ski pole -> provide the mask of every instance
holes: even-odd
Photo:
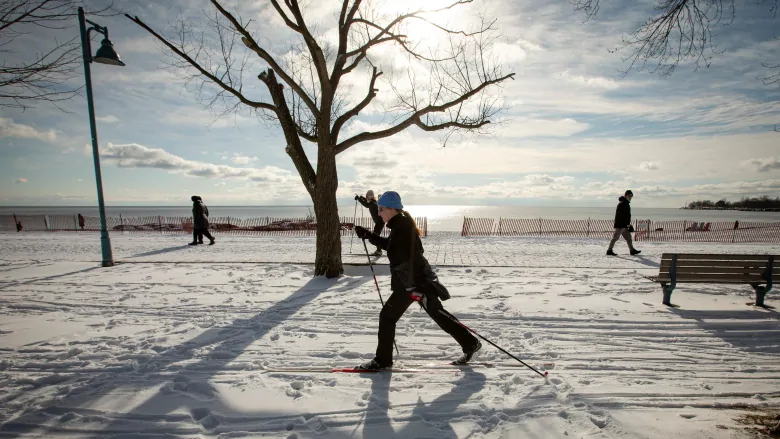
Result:
[[[352,253],[352,244],[354,239],[354,235],[355,235],[354,231],[356,216],[356,212],[358,200],[355,200],[355,206],[353,214],[353,233],[350,242],[350,253]]]
[[[382,298],[381,293],[375,274],[370,256],[367,247],[365,240],[362,240],[367,258],[368,258],[369,265],[371,269],[374,281],[382,306],[384,307],[384,302]],[[400,355],[395,339],[393,342],[397,354]]]
[[[480,334],[470,328],[461,322],[447,311],[443,309],[439,309],[439,312],[443,314],[456,323],[467,330],[480,338],[514,359],[543,377],[547,377],[547,370],[543,373],[531,366],[527,364],[515,356],[494,343]],[[414,299],[418,301],[423,309],[425,309],[423,304],[420,299]]]

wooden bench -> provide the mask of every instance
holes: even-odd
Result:
[[[771,290],[774,282],[780,279],[780,256],[772,255],[706,254],[685,254],[663,253],[658,276],[649,279],[662,285],[663,291],[663,305],[672,306],[670,299],[673,291],[677,284],[682,283],[739,284],[749,284],[755,289],[755,306],[764,306],[765,294]]]

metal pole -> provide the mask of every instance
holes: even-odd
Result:
[[[86,90],[92,145],[96,181],[101,230],[101,239],[102,267],[109,267],[114,265],[109,235],[107,229],[106,219],[99,154],[92,89],[90,64],[91,60],[91,47],[85,21],[84,9],[79,6],[78,11],[79,24],[81,37]]]

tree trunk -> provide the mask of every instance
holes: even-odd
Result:
[[[317,222],[317,234],[315,268],[315,275],[325,275],[328,279],[339,276],[344,273],[341,258],[341,247],[340,226],[336,195],[338,181],[335,154],[330,146],[320,147],[318,152],[317,173],[317,181],[314,199],[314,206]]]

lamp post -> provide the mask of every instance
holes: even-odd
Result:
[[[90,62],[122,66],[126,65],[120,59],[108,37],[108,29],[86,19],[83,8],[79,6],[78,14],[82,48],[90,126],[97,192],[101,230],[102,267],[109,267],[114,265],[109,235],[107,228],[99,155],[91,79]],[[90,32],[95,31],[104,36],[100,48],[96,53],[95,58],[91,56]],[[87,22],[92,26],[88,30],[86,27]]]

